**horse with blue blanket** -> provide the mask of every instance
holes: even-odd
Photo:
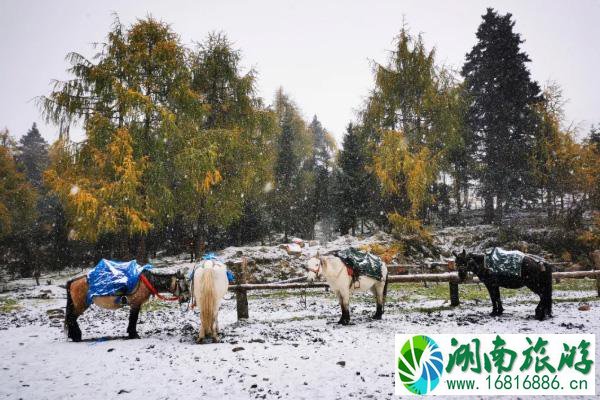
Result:
[[[473,272],[487,288],[492,302],[492,309],[491,316],[502,316],[503,310],[499,288],[501,287],[517,289],[526,286],[541,298],[535,310],[535,319],[542,320],[552,316],[552,266],[540,258],[517,251],[507,251],[500,248],[495,248],[485,254],[468,253],[463,249],[462,253],[453,253],[456,259],[456,265],[460,281],[464,281],[467,277],[468,272]]]
[[[129,305],[130,309],[129,322],[127,330],[130,339],[139,338],[136,328],[138,318],[141,307],[152,295],[164,300],[177,300],[181,303],[189,301],[189,291],[186,278],[182,272],[158,272],[149,265],[141,266],[135,261],[125,262],[108,261],[103,259],[87,274],[73,279],[67,282],[67,300],[65,322],[68,337],[78,343],[82,338],[82,333],[76,320],[92,303],[102,308],[115,310]],[[170,292],[174,297],[165,298],[160,293]]]

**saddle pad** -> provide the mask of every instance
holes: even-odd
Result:
[[[383,264],[380,258],[369,253],[357,250],[357,249],[351,247],[347,249],[338,251],[335,255],[341,259],[348,267],[352,268],[353,271],[359,275],[364,275],[380,281],[383,279],[382,272],[382,266]]]
[[[103,259],[87,274],[88,287],[89,286],[86,300],[89,306],[92,302],[94,296],[121,296],[131,293],[136,287],[139,281],[140,274],[144,270],[153,268],[149,263],[141,267],[135,260],[126,262],[122,262]]]
[[[512,277],[521,277],[521,268],[523,259],[526,255],[519,251],[509,251],[497,247],[485,254],[484,263],[485,268],[489,270],[492,273]]]

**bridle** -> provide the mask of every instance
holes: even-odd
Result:
[[[322,271],[322,262],[320,258],[317,258],[319,262],[317,267],[315,268],[306,267],[307,271],[315,273],[315,276],[318,278],[320,275]]]

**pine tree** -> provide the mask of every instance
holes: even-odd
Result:
[[[285,242],[289,235],[294,233],[295,229],[297,209],[297,200],[299,196],[298,185],[300,173],[300,159],[297,148],[297,143],[300,132],[304,127],[295,106],[284,93],[280,88],[276,95],[275,104],[280,130],[277,145],[277,156],[274,167],[275,191],[275,219],[278,228],[283,232]]]
[[[468,54],[462,70],[468,95],[472,100],[468,115],[468,123],[476,136],[480,152],[478,156],[481,167],[479,178],[486,207],[486,221],[501,220],[503,208],[508,206],[512,202],[531,196],[532,178],[530,171],[529,156],[532,150],[535,131],[534,105],[540,101],[540,89],[537,83],[532,80],[526,65],[530,60],[527,54],[520,49],[522,41],[520,34],[514,32],[514,22],[511,14],[500,15],[489,7],[477,32],[478,42]],[[494,197],[497,205],[494,211]]]
[[[338,155],[338,169],[335,174],[335,192],[334,196],[337,212],[337,218],[340,231],[345,234],[350,230],[352,234],[356,234],[357,228],[369,218],[372,206],[373,189],[378,187],[372,176],[366,169],[370,163],[370,159],[366,153],[367,147],[365,138],[355,126],[349,124],[346,135],[344,136],[342,148]]]
[[[314,227],[319,221],[323,221],[329,217],[333,212],[332,205],[332,184],[331,175],[332,167],[331,158],[335,148],[333,139],[329,135],[322,126],[322,125],[315,114],[311,123],[308,127],[313,140],[312,157],[309,164],[314,183],[312,192],[308,202],[312,209],[310,217],[312,229],[311,236],[314,239]]]
[[[42,181],[43,173],[47,167],[49,162],[48,155],[48,144],[41,135],[35,123],[33,123],[32,127],[19,141],[17,162],[22,167],[27,178],[35,188],[40,189],[43,183]]]

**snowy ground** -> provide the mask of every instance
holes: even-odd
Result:
[[[557,292],[555,297],[570,298],[589,297],[590,311],[578,311],[579,301],[557,302],[554,307],[555,318],[540,323],[531,319],[534,298],[525,293],[505,299],[505,317],[497,319],[488,316],[489,304],[482,290],[482,302],[466,301],[457,309],[448,308],[446,299],[405,299],[402,287],[393,288],[383,321],[372,321],[368,316],[375,310],[372,301],[367,295],[353,297],[352,314],[354,326],[336,325],[339,311],[334,297],[322,290],[310,291],[306,299],[306,307],[300,295],[281,292],[253,293],[249,296],[250,320],[240,323],[236,322],[234,294],[227,294],[220,316],[222,342],[218,344],[196,345],[194,341],[199,322],[193,311],[182,313],[174,304],[155,301],[141,314],[138,328],[142,340],[123,340],[127,323],[127,311],[110,312],[95,308],[89,309],[79,321],[86,341],[79,343],[67,342],[62,329],[62,311],[65,303],[64,288],[52,286],[30,287],[0,294],[0,399],[97,399],[108,398],[131,399],[265,398],[334,399],[363,398],[393,398],[393,366],[394,334],[403,332],[488,333],[550,332],[555,333],[600,333],[600,302],[593,297],[594,292]],[[600,384],[599,367],[595,381]],[[32,282],[20,281],[21,286]]]

